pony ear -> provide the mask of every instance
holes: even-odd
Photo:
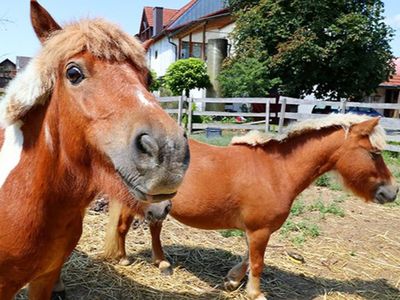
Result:
[[[35,32],[41,43],[45,41],[52,32],[62,29],[61,27],[43,7],[35,0],[31,0],[30,5],[30,12],[32,25]]]
[[[142,45],[144,48],[146,52],[147,52],[150,47],[154,42],[154,40],[153,39],[149,39],[145,41],[142,43]]]
[[[356,134],[364,136],[367,136],[371,134],[374,129],[378,124],[380,119],[380,117],[376,117],[369,120],[365,121],[364,121],[353,126],[352,131],[353,132]]]

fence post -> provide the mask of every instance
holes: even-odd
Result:
[[[266,104],[266,109],[265,113],[266,111],[265,124],[265,132],[269,132],[269,127],[270,111],[270,100],[269,98],[265,98],[267,99]]]
[[[346,112],[346,102],[348,102],[344,99],[345,100],[341,100],[341,107],[340,105],[341,109],[341,113],[345,114]]]
[[[187,112],[188,120],[187,127],[188,135],[191,135],[192,131],[192,102],[192,98],[190,97],[187,99],[188,103],[188,108]]]
[[[280,135],[283,131],[284,120],[285,116],[286,106],[286,98],[284,97],[282,97],[281,109],[280,113],[279,122],[278,132]]]
[[[182,116],[183,104],[185,100],[186,100],[184,95],[183,95],[179,98],[178,103],[178,117],[177,115],[178,121],[178,125],[181,126],[182,124]]]

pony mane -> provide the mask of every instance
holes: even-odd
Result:
[[[38,104],[44,104],[47,100],[55,84],[57,72],[59,65],[82,51],[87,51],[97,58],[118,62],[125,61],[129,61],[140,70],[147,69],[146,64],[145,51],[137,39],[125,33],[117,26],[101,19],[95,19],[91,20],[85,20],[67,25],[61,30],[53,32],[44,43],[42,48],[37,56],[33,58],[23,71],[17,74],[16,78],[10,83],[3,98],[0,102],[0,123],[3,128],[14,123],[22,117],[34,106]]]
[[[313,119],[309,119],[291,124],[282,135],[275,136],[257,131],[251,131],[243,136],[237,136],[232,138],[231,145],[238,145],[243,144],[251,146],[262,146],[273,140],[282,142],[289,138],[313,131],[331,127],[341,127],[345,130],[346,135],[352,125],[357,124],[372,119],[371,117],[365,115],[347,114],[331,114],[326,117]],[[370,141],[373,147],[382,150],[385,148],[386,142],[384,129],[379,125],[377,125],[369,136]]]

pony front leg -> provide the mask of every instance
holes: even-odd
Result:
[[[248,251],[247,251],[243,258],[241,262],[235,265],[228,273],[224,280],[224,286],[226,290],[231,291],[235,290],[240,284],[240,283],[245,276],[248,269],[249,263],[249,255]]]
[[[249,246],[250,265],[250,269],[248,282],[246,288],[249,298],[253,300],[267,300],[263,294],[260,289],[260,278],[263,270],[264,262],[264,255],[266,247],[268,243],[271,232],[267,229],[259,229],[261,230],[252,231],[247,233]]]
[[[58,298],[52,298],[53,289],[55,285],[60,279],[60,274],[62,265],[57,269],[42,276],[30,282],[29,287],[29,300],[39,300],[54,299],[61,300],[65,299],[65,292],[64,294],[64,298],[58,296],[62,296],[62,294],[57,295]]]
[[[61,271],[60,273],[58,279],[54,287],[53,287],[51,299],[54,300],[62,300],[66,299],[65,285],[64,284],[61,275]]]
[[[150,223],[150,229],[152,240],[152,258],[153,262],[160,270],[162,275],[171,275],[173,274],[173,270],[171,265],[169,261],[165,258],[164,252],[162,247],[160,237],[162,226],[162,221],[158,221]]]
[[[104,253],[104,257],[108,259],[114,259],[118,260],[118,263],[125,266],[131,263],[129,259],[127,258],[125,246],[126,240],[126,236],[133,221],[134,217],[131,209],[121,203],[117,200],[113,200],[109,202],[109,222],[107,226],[105,241]]]

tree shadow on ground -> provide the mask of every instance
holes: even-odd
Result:
[[[268,300],[281,299],[313,299],[317,297],[336,292],[349,295],[360,296],[368,300],[376,299],[389,300],[400,299],[400,290],[383,278],[372,280],[353,279],[349,280],[339,280],[315,276],[306,276],[272,266],[265,265],[264,272],[262,278],[262,289],[268,296]],[[195,247],[190,247],[178,245],[164,247],[165,252],[174,267],[179,267],[191,273],[211,286],[216,286],[222,290],[223,288],[223,279],[231,268],[237,263],[241,261],[241,257],[223,249],[215,249]],[[142,257],[148,261],[151,256],[151,251],[144,251],[139,253],[135,254],[135,258]]]

